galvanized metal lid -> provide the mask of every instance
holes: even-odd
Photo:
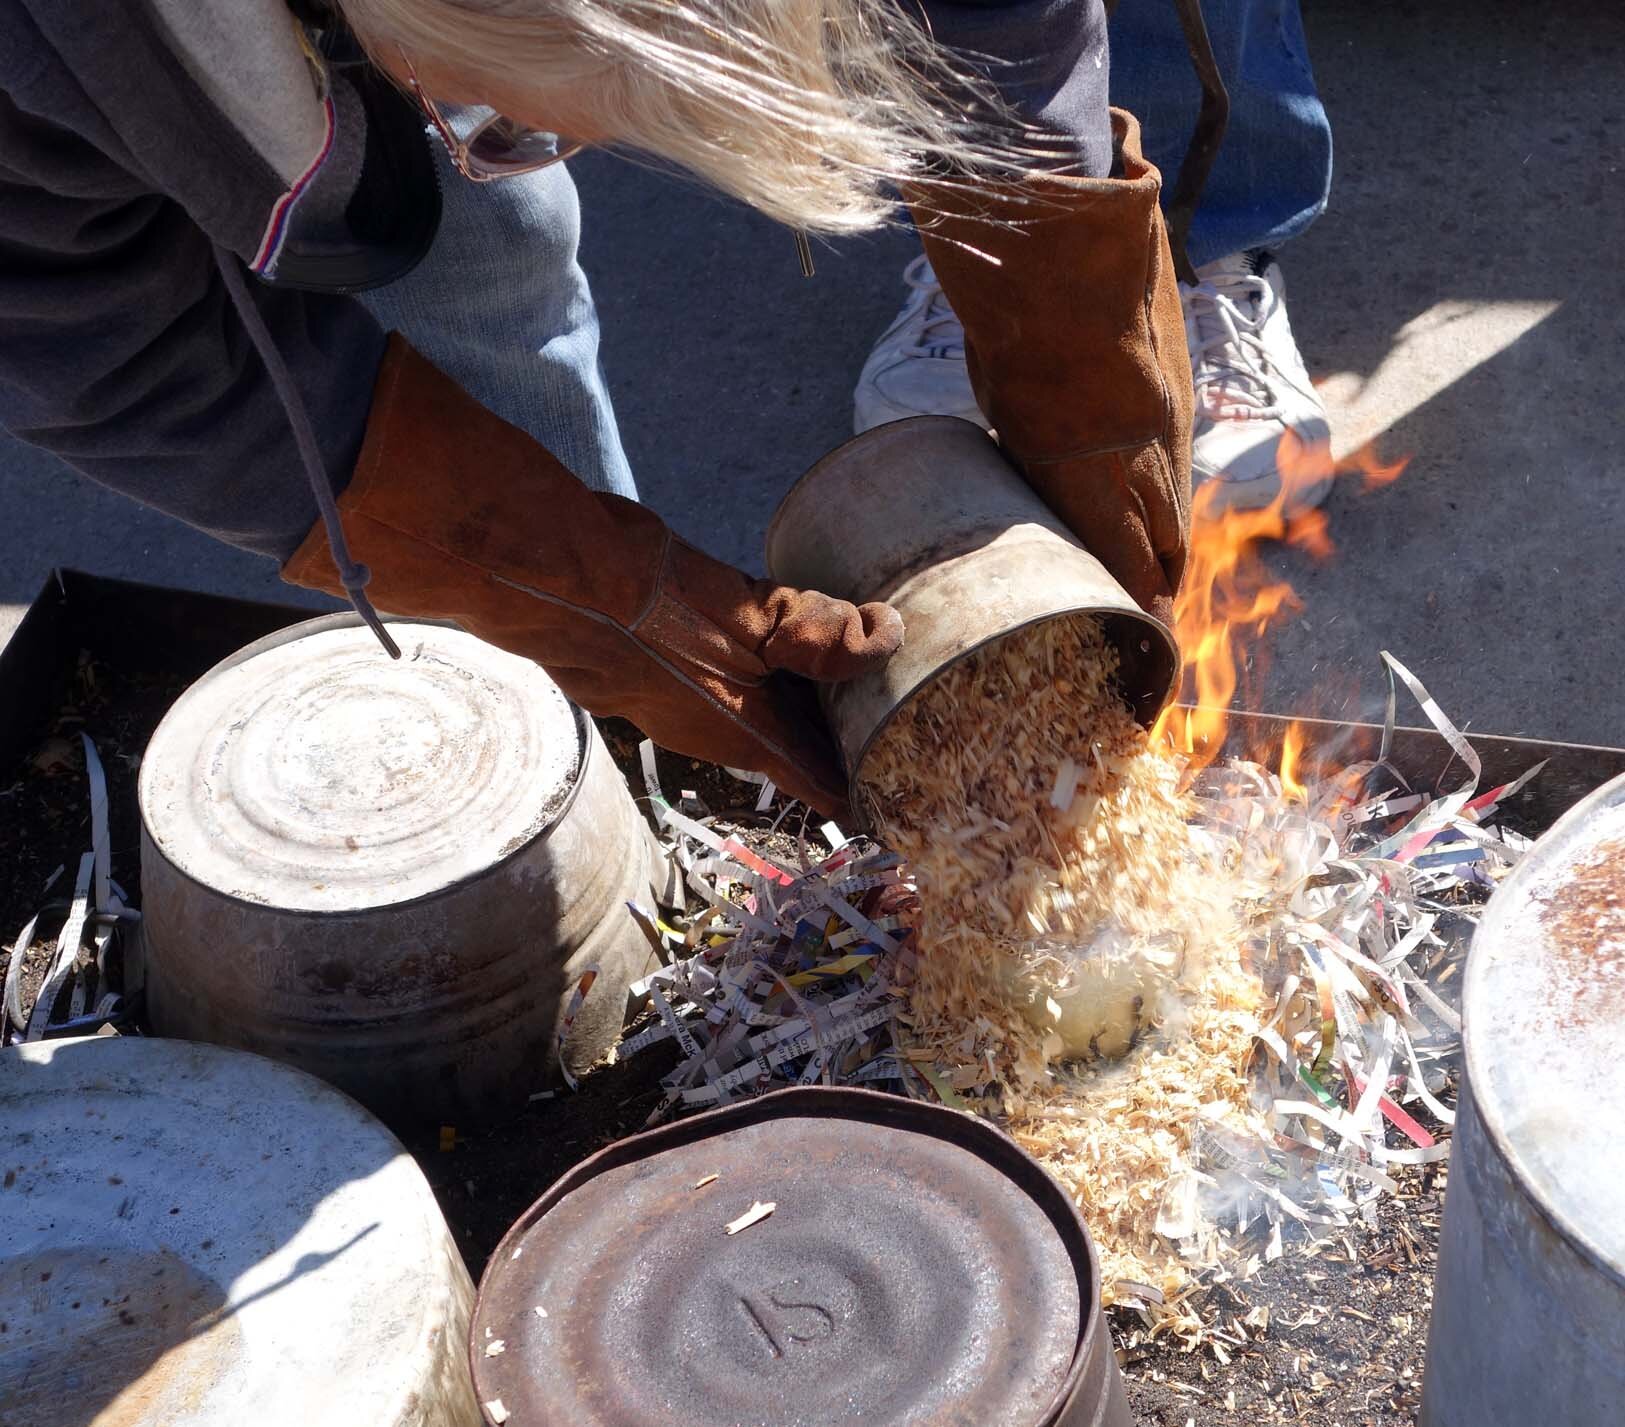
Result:
[[[425,1177],[393,1136],[354,1102],[311,1076],[247,1053],[171,1040],[93,1037],[26,1044],[0,1052],[0,1420],[18,1427],[62,1427],[93,1422],[121,1427],[282,1427],[385,1427],[466,1422],[472,1402],[461,1353],[447,1354],[445,1338],[465,1333],[471,1290]]]
[[[495,1252],[481,1288],[470,1345],[477,1397],[505,1408],[510,1424],[569,1424],[573,1427],[725,1427],[836,1427],[843,1423],[984,1424],[1011,1427],[1050,1422],[1100,1353],[1097,1267],[1080,1219],[1058,1186],[1008,1139],[973,1117],[869,1091],[806,1089],[784,1091],[625,1140],[577,1167],[526,1213]],[[761,1204],[773,1211],[732,1234],[726,1229]]]
[[[272,907],[313,912],[348,912],[412,901],[482,873],[544,831],[568,801],[582,756],[581,729],[564,695],[540,667],[445,625],[392,622],[404,658],[391,661],[365,626],[320,621],[307,632],[271,640],[203,676],[169,710],[144,755],[138,787],[143,819],[157,847],[182,872],[216,891]]]
[[[1562,1234],[1616,1275],[1625,1270],[1625,1061],[1620,1051],[1625,1032],[1625,779],[1619,777],[1577,804],[1546,833],[1493,897],[1475,937],[1463,994],[1467,1070],[1477,1111],[1501,1153]]]

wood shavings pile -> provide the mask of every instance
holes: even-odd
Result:
[[[1116,655],[1093,619],[1071,618],[1022,630],[952,666],[897,714],[860,769],[860,794],[885,842],[904,855],[918,890],[910,958],[895,978],[908,1003],[897,1017],[904,1053],[945,1100],[994,1115],[1072,1191],[1102,1254],[1105,1302],[1136,1304],[1163,1329],[1195,1343],[1205,1330],[1189,1298],[1205,1270],[1241,1271],[1280,1254],[1287,1219],[1319,1234],[1374,1215],[1376,1194],[1397,1188],[1383,1166],[1433,1163],[1449,1150],[1401,1107],[1417,1102],[1446,1127],[1454,1114],[1436,1098],[1460,1022],[1411,962],[1443,944],[1435,925],[1445,913],[1463,920],[1528,845],[1487,820],[1533,774],[1477,796],[1478,757],[1421,686],[1391,655],[1383,657],[1469,771],[1469,782],[1443,797],[1413,793],[1382,755],[1300,791],[1256,764],[1228,760],[1192,778],[1181,759],[1150,743],[1115,689]]]
[[[1203,888],[1189,822],[1192,804],[1178,789],[1179,765],[1154,753],[1116,689],[1117,656],[1094,619],[1078,617],[1039,624],[976,650],[915,696],[884,729],[860,769],[859,793],[881,838],[906,859],[920,892],[919,961],[910,997],[915,1042],[966,1067],[982,1067],[975,1084],[998,1083],[1011,1109],[1050,1082],[1048,1063],[1063,1049],[1074,1056],[1120,1056],[1160,1010],[1161,992],[1179,977],[1196,975]]]
[[[1440,1161],[1450,1146],[1404,1107],[1414,1104],[1447,1129],[1454,1111],[1441,1101],[1461,1023],[1433,980],[1483,900],[1529,844],[1491,818],[1539,770],[1480,794],[1478,754],[1393,656],[1387,726],[1376,758],[1290,784],[1254,762],[1228,758],[1198,772],[1140,731],[1114,688],[1115,654],[1091,619],[1069,619],[1024,630],[951,667],[905,705],[864,763],[858,793],[888,847],[826,827],[827,857],[798,838],[794,860],[753,852],[685,794],[682,812],[661,793],[649,744],[641,752],[651,802],[682,880],[708,907],[683,930],[654,923],[667,964],[641,987],[658,1019],[621,1043],[622,1056],[673,1039],[684,1050],[654,1118],[799,1084],[883,1086],[994,1116],[1070,1190],[1089,1223],[1102,1259],[1104,1296],[1192,1346],[1207,1339],[1196,1290],[1217,1274],[1240,1278],[1284,1252],[1282,1228],[1292,1222],[1314,1243],[1376,1213],[1377,1196],[1399,1190],[1388,1168]],[[1389,759],[1397,685],[1408,688],[1466,773],[1454,791],[1412,789]]]
[[[1197,1137],[1203,1124],[1232,1125],[1238,1134],[1253,1121],[1245,1066],[1263,998],[1258,980],[1239,966],[1212,959],[1198,983],[1187,986],[1178,1032],[1147,1039],[1124,1064],[1062,1065],[1048,1091],[1031,1096],[1008,1117],[1012,1135],[1068,1187],[1089,1225],[1101,1257],[1104,1303],[1134,1302],[1155,1305],[1158,1318],[1177,1333],[1200,1333],[1200,1319],[1182,1311],[1180,1301],[1193,1287],[1196,1270],[1226,1265],[1226,1245],[1209,1220],[1171,1226],[1165,1208],[1169,1185],[1182,1183],[1199,1157]]]
[[[1232,883],[1219,850],[1194,829],[1195,802],[1179,788],[1181,764],[1152,747],[1116,689],[1116,655],[1094,619],[1080,617],[1038,625],[978,650],[913,699],[885,729],[861,769],[860,788],[880,835],[907,859],[919,891],[916,961],[903,1020],[912,1056],[927,1059],[955,1090],[991,1097],[1014,1135],[1065,1183],[1083,1208],[1102,1254],[1109,1302],[1119,1282],[1146,1284],[1168,1299],[1182,1291],[1191,1267],[1156,1230],[1165,1183],[1189,1157],[1198,1116],[1247,1108],[1243,1067],[1264,995],[1257,979],[1242,970]]]

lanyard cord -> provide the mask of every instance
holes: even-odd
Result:
[[[340,582],[357,613],[377,637],[392,659],[400,659],[400,650],[364,591],[372,575],[367,567],[353,559],[306,406],[253,298],[249,293],[236,255],[217,244],[214,248],[215,259],[233,303],[269,375],[289,421],[300,456],[325,529],[328,544]]]

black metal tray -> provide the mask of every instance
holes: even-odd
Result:
[[[191,680],[254,639],[317,614],[308,608],[239,599],[103,577],[72,569],[55,570],[0,653],[0,765],[23,755],[65,697],[82,651],[116,669]],[[1582,795],[1625,771],[1625,749],[1480,734],[1467,735],[1484,762],[1483,787],[1506,783],[1543,758],[1548,765],[1524,793],[1520,810],[1526,823],[1542,830]],[[1298,722],[1305,738],[1305,758],[1334,757],[1346,762],[1375,755],[1382,732],[1377,725],[1256,713],[1234,713],[1229,736],[1231,748],[1278,747],[1289,723]],[[1459,763],[1441,736],[1431,728],[1398,727],[1391,754],[1394,765],[1419,787],[1432,788],[1460,775]]]

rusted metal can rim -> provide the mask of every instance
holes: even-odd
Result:
[[[1075,1206],[1036,1162],[985,1120],[898,1097],[855,1089],[798,1088],[700,1115],[617,1143],[575,1167],[524,1213],[494,1253],[480,1290],[469,1346],[477,1397],[500,1404],[510,1423],[629,1427],[676,1422],[698,1427],[749,1422],[782,1427],[972,1423],[1017,1427],[1121,1419],[1106,1410],[1115,1368],[1098,1306],[1099,1262]]]

